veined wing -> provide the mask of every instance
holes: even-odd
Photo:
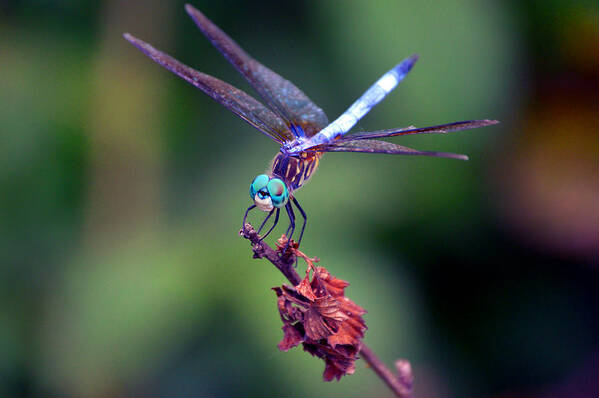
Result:
[[[365,139],[358,141],[338,142],[332,143],[334,144],[323,145],[309,149],[308,152],[312,151],[327,152],[351,152],[374,153],[408,155],[427,156],[449,158],[464,160],[469,160],[466,155],[450,153],[440,152],[422,151],[388,142],[376,140],[369,140]]]
[[[251,125],[281,144],[285,141],[291,133],[285,122],[281,118],[255,99],[244,92],[216,78],[198,71],[181,63],[170,56],[156,49],[147,43],[125,32],[124,37],[150,58],[173,73],[201,90],[213,99],[230,110]]]
[[[196,8],[187,3],[186,10],[202,32],[223,55],[245,78],[260,95],[264,100],[270,109],[279,115],[287,122],[293,125],[301,127],[307,136],[312,136],[329,124],[324,112],[316,105],[296,86],[260,63],[249,55],[233,40],[221,30]],[[285,137],[290,141],[295,138],[290,130],[290,135]]]
[[[441,134],[451,132],[471,129],[493,125],[499,123],[498,121],[485,119],[486,120],[481,120],[463,121],[439,125],[420,128],[411,127],[367,132],[354,134],[342,137],[335,141],[335,143],[346,142],[350,141],[389,137],[404,135],[434,133]]]

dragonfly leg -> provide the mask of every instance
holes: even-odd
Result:
[[[288,228],[287,243],[283,251],[283,253],[286,251],[289,245],[295,230],[295,215],[292,207],[290,203],[287,203],[285,206],[286,209],[290,220],[290,225]]]
[[[289,237],[289,234],[291,230],[292,226],[291,216],[288,217],[290,218],[290,222],[288,227],[285,233],[285,236],[288,237]],[[289,210],[287,208],[287,204],[286,207],[285,207],[287,211],[288,215],[289,215]]]
[[[259,228],[257,232],[259,235],[262,230],[264,226],[268,220],[272,215],[274,213],[275,209],[273,208],[265,218]]]
[[[261,241],[266,238],[275,227],[277,225],[279,218],[280,212],[280,208],[277,208],[274,222],[270,229],[267,231],[265,235],[260,238],[260,242]]]
[[[300,234],[298,241],[298,248],[301,244],[302,238],[303,236],[307,221],[307,215],[299,204],[295,197],[291,198],[293,202],[298,209],[304,219],[304,220]]]
[[[245,230],[245,227],[246,221],[249,211],[256,207],[256,205],[254,204],[249,207],[248,208],[245,213],[242,223],[242,230],[246,231]]]

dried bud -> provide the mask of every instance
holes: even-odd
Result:
[[[309,258],[295,248],[291,248],[295,255],[306,260],[308,267],[305,278],[294,288],[286,285],[279,287],[273,288],[278,297],[278,308],[284,324],[283,328],[284,334],[283,340],[278,344],[279,349],[285,351],[302,343],[304,350],[315,356],[322,358],[325,362],[325,370],[323,376],[325,381],[338,380],[345,374],[352,374],[355,369],[354,363],[358,356],[361,345],[361,341],[367,328],[362,316],[366,311],[344,296],[344,289],[350,284],[333,276],[323,267],[314,267],[314,262],[319,260]],[[309,277],[313,270],[313,275],[311,281]]]

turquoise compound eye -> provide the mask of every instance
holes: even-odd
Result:
[[[267,185],[267,189],[269,193],[272,200],[272,204],[276,207],[279,208],[285,205],[288,199],[289,195],[287,188],[285,184],[282,180],[277,178],[274,178],[269,181]]]
[[[258,175],[253,181],[251,184],[249,192],[250,196],[251,199],[254,200],[255,196],[258,192],[259,191],[266,187],[269,181],[269,176],[262,174],[263,175]]]

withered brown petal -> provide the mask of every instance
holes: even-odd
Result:
[[[356,318],[367,313],[363,308],[354,303],[353,301],[346,297],[340,297],[336,299],[339,302],[342,309],[348,316]]]
[[[354,363],[357,356],[358,348],[351,346],[340,346],[335,349],[321,344],[315,343],[316,344],[303,343],[304,350],[309,353],[325,360],[325,369],[323,377],[326,382],[335,379],[339,380],[342,375],[354,373],[355,367]]]
[[[313,286],[312,286],[315,291],[324,288],[328,294],[334,297],[340,297],[344,295],[344,289],[350,284],[347,282],[336,278],[330,274],[326,268],[322,267],[317,267],[315,270],[313,280]]]
[[[342,311],[338,301],[334,298],[330,296],[326,296],[317,298],[313,306],[322,316],[333,319],[337,321],[343,321],[348,318],[348,315]]]
[[[353,361],[349,361],[341,366],[338,362],[327,358],[325,361],[325,369],[323,375],[324,381],[331,381],[334,379],[340,380],[340,378],[346,374],[353,374],[355,371],[355,365]]]
[[[296,291],[311,301],[315,300],[317,296],[315,295],[308,279],[308,274],[296,287]]]
[[[294,288],[285,285],[274,289],[278,297],[278,306],[284,324],[283,328],[284,334],[283,340],[279,343],[279,348],[285,351],[297,345],[301,342],[305,351],[324,360],[325,366],[323,377],[325,381],[338,380],[344,375],[353,373],[356,369],[354,364],[361,346],[361,341],[367,328],[362,316],[366,311],[348,298],[344,296],[344,290],[349,284],[345,281],[335,278],[323,267],[314,267],[310,259],[306,277]],[[311,282],[308,274],[313,271]]]
[[[327,337],[327,341],[331,347],[336,348],[337,345],[351,345],[358,344],[363,336],[363,330],[357,329],[355,328],[347,322],[342,322],[337,332]]]
[[[304,313],[304,327],[306,334],[310,339],[314,340],[318,340],[326,338],[335,332],[325,321],[317,309],[311,308]]]
[[[294,326],[290,324],[285,324],[282,328],[284,332],[284,336],[282,341],[278,344],[278,348],[282,351],[287,351],[292,348],[298,345],[302,342],[302,335],[300,331]]]

